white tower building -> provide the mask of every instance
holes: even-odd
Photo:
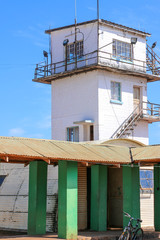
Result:
[[[103,20],[94,20],[81,23],[76,26],[76,35],[74,25],[49,30],[45,32],[51,35],[51,53],[52,63],[47,66],[37,65],[34,81],[51,84],[52,90],[52,138],[58,140],[82,141],[99,140],[114,138],[124,138],[128,137],[148,145],[148,124],[159,120],[159,106],[149,103],[147,97],[147,82],[155,81],[159,80],[158,73],[155,67],[156,58],[151,62],[153,55],[153,49],[146,44],[146,39],[150,34],[124,26]],[[146,59],[146,46],[148,50]]]
[[[148,124],[156,121],[160,121],[160,105],[150,103],[147,98],[147,83],[150,82],[160,80],[160,76],[159,68],[160,60],[153,50],[146,42],[146,38],[151,34],[144,32],[101,19],[81,23],[49,30],[45,32],[51,35],[51,64],[37,65],[33,81],[50,84],[52,88],[52,138],[56,140],[81,141],[105,140],[120,138],[128,138],[139,141],[144,144],[148,144],[149,140],[148,135]],[[153,226],[153,200],[152,183],[153,169],[141,168],[141,213],[144,227]],[[146,214],[148,208],[152,209]]]
[[[150,34],[131,28],[103,20],[95,20],[49,30],[45,32],[51,35],[51,63],[48,64],[48,54],[44,51],[46,62],[37,64],[33,81],[47,84],[51,84],[52,92],[52,138],[56,140],[81,141],[105,141],[120,138],[124,138],[123,143],[132,144],[128,139],[136,140],[144,144],[148,144],[148,124],[156,121],[160,121],[160,105],[151,103],[147,100],[147,83],[160,80],[160,59],[146,43],[146,39]],[[0,195],[1,199],[0,204],[0,224],[3,229],[16,229],[27,230],[28,181],[28,168],[23,168],[23,166],[7,165],[3,164],[1,167],[1,175]],[[143,220],[143,227],[154,226],[153,221],[153,169],[141,168],[141,216]],[[113,219],[109,217],[110,227],[122,227],[122,190],[122,182],[118,181],[117,174],[123,175],[121,169],[113,168],[109,169],[109,185],[114,180],[114,189],[110,186],[111,192],[109,192],[109,210],[112,214]],[[78,166],[78,173],[78,209],[78,228],[81,230],[87,228],[89,224],[86,220],[89,213],[89,209],[87,200],[87,194],[89,178],[89,167]],[[57,211],[58,167],[49,166],[48,177],[47,216],[47,231],[56,231]],[[134,141],[134,146],[141,143]],[[118,140],[113,140],[112,145]],[[19,173],[19,179],[16,177]]]

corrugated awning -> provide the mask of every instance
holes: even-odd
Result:
[[[43,160],[51,163],[52,164],[60,160],[68,160],[72,161],[93,163],[110,164],[127,164],[131,163],[130,152],[128,147],[117,146],[105,145],[94,145],[87,143],[74,143],[61,141],[37,139],[22,138],[12,137],[0,137],[0,159],[2,163],[8,161],[11,163],[24,163],[35,160]]]
[[[155,145],[151,146],[148,146],[132,148],[131,150],[132,154],[133,160],[136,164],[137,162],[146,163],[155,163],[160,162],[160,145]]]

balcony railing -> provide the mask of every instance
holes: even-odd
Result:
[[[143,61],[135,59],[128,60],[127,58],[123,57],[114,56],[110,53],[102,51],[94,51],[77,58],[77,61],[75,61],[75,57],[67,61],[66,60],[50,64],[47,65],[45,62],[41,62],[41,63],[36,65],[34,79],[40,78],[67,72],[86,67],[89,67],[94,65],[98,65],[110,67],[125,70],[134,71],[144,73],[147,71],[146,61]]]
[[[160,106],[159,104],[155,104],[148,101],[149,102],[143,102],[142,104],[142,108],[143,118],[144,116],[148,117],[147,116],[149,117],[160,118]]]

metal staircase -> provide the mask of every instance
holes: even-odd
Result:
[[[147,71],[148,71],[155,75],[160,75],[160,57],[153,51],[153,47],[152,49],[147,43],[146,48],[146,59]]]
[[[124,121],[119,127],[113,134],[111,137],[111,139],[120,138],[125,138],[131,136],[133,136],[134,129],[137,125],[137,122],[141,119],[142,119],[149,122],[147,123],[158,122],[160,121],[160,106],[159,104],[155,104],[148,101],[147,102],[143,101],[144,102],[140,102],[130,115],[129,115],[127,119],[124,120]]]
[[[111,137],[111,139],[119,138],[123,138],[127,136],[131,136],[129,135],[133,134],[134,127],[136,127],[136,123],[140,118],[142,114],[142,110],[141,105],[140,103],[129,116],[119,127],[113,134]]]

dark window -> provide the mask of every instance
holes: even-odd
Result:
[[[90,141],[93,141],[94,139],[94,126],[92,124],[90,127]]]
[[[0,175],[0,186],[1,186],[6,176],[7,175]]]

